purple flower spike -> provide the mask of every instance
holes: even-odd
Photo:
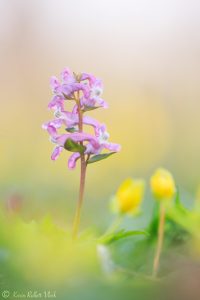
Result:
[[[69,68],[65,68],[61,73],[61,80],[59,81],[55,76],[51,77],[50,84],[53,93],[53,97],[48,106],[48,108],[54,111],[54,119],[43,124],[42,128],[46,130],[50,135],[50,139],[56,146],[51,156],[52,160],[56,160],[64,149],[69,149],[65,146],[70,140],[70,151],[74,152],[70,157],[68,161],[68,166],[71,170],[75,168],[77,160],[82,157],[86,163],[90,157],[101,154],[104,149],[113,152],[120,152],[120,145],[108,142],[109,135],[104,124],[100,123],[92,117],[85,115],[86,112],[95,108],[101,107],[106,108],[108,107],[107,103],[102,99],[103,87],[102,81],[91,74],[86,73],[76,74],[72,72]],[[71,111],[65,110],[65,104],[69,101],[74,101],[75,103]],[[93,128],[93,134],[87,133],[83,127],[85,125]],[[65,131],[62,132],[62,127]]]

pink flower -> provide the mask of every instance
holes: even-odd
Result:
[[[48,105],[48,108],[51,109],[56,110],[61,109],[59,110],[64,110],[64,102],[65,100],[64,96],[60,95],[54,95],[52,99]]]
[[[84,73],[82,77],[88,80],[88,88],[84,90],[83,96],[81,99],[81,101],[82,105],[90,107],[99,107],[108,108],[108,105],[105,100],[102,99],[101,96],[103,92],[103,85],[101,80],[94,77],[94,76]]]
[[[109,137],[109,133],[106,131],[106,127],[104,124],[98,128],[98,132],[96,138],[98,146],[94,146],[90,143],[87,144],[87,148],[85,152],[85,153],[90,154],[99,154],[104,149],[110,150],[112,152],[118,152],[121,150],[121,146],[118,144],[108,142]]]
[[[76,83],[76,79],[74,75],[69,68],[64,68],[64,69],[61,73],[61,79],[63,84],[71,84]]]
[[[52,152],[51,159],[53,160],[57,160],[57,159],[60,155],[64,148],[60,146],[56,146],[54,149],[53,154]]]
[[[58,77],[52,76],[50,79],[50,85],[53,92],[54,93],[59,93],[60,88],[61,86],[58,79],[56,78]]]
[[[80,153],[74,152],[76,153],[74,153],[69,157],[68,162],[68,168],[70,169],[74,169],[76,167],[76,163],[77,161],[80,157]]]
[[[81,76],[81,80],[83,81],[88,80],[90,86],[92,86],[96,80],[96,77],[93,75],[88,73],[82,72]]]
[[[47,122],[42,125],[42,128],[48,131],[49,129],[49,127],[51,127],[55,129],[55,130],[61,127],[63,123],[61,119],[54,119],[54,120]]]

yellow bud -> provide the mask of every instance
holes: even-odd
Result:
[[[157,200],[167,199],[171,199],[174,197],[176,190],[174,179],[172,175],[168,170],[162,168],[158,168],[152,176],[150,181],[152,193],[154,194],[155,198],[159,199]]]
[[[118,207],[119,212],[124,213],[133,213],[137,211],[138,210],[144,195],[144,190],[145,184],[143,180],[136,179],[134,180],[130,178],[128,178],[121,184],[116,194],[116,196]]]

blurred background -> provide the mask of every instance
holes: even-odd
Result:
[[[92,223],[99,224],[106,218],[109,199],[123,179],[130,176],[147,178],[154,168],[161,166],[169,168],[173,173],[179,186],[183,186],[192,195],[200,181],[199,163],[200,159],[200,139],[199,135],[200,121],[200,59],[200,17],[200,1],[190,0],[171,0],[165,1],[151,0],[103,0],[99,1],[87,0],[36,0],[32,1],[20,0],[0,0],[0,60],[1,70],[0,75],[1,97],[0,124],[0,196],[3,203],[17,198],[17,203],[23,203],[23,213],[26,218],[37,218],[49,212],[61,222],[70,224],[77,197],[79,180],[79,167],[74,172],[67,169],[67,153],[61,156],[57,162],[51,162],[50,157],[53,146],[49,141],[47,134],[41,128],[41,124],[53,117],[47,109],[47,105],[51,97],[49,79],[51,75],[59,76],[62,69],[67,66],[76,72],[85,71],[103,79],[105,88],[104,98],[109,104],[109,109],[90,112],[93,116],[106,123],[111,136],[111,141],[122,144],[122,152],[105,161],[89,166],[87,177],[86,199],[82,219],[85,226]],[[99,219],[95,218],[98,210]]]

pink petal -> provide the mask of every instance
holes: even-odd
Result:
[[[96,82],[96,77],[94,75],[83,72],[81,76],[81,80],[84,80],[82,81],[87,80],[88,80],[90,84],[90,85],[94,84],[95,80]]]
[[[55,76],[52,76],[50,79],[50,85],[52,89],[53,92],[56,92],[60,86],[60,84],[58,80]]]
[[[90,144],[92,143],[88,143],[86,146],[86,149],[85,154],[98,154],[102,151],[103,147],[103,146],[99,144],[98,147],[94,147]]]
[[[63,123],[63,120],[61,119],[56,119],[51,121],[50,121],[43,124],[42,127],[43,129],[48,130],[49,127],[54,127],[56,129],[61,127]]]
[[[72,77],[72,73],[70,69],[68,68],[64,68],[64,69],[61,73],[61,78],[63,82],[67,82],[70,77]]]
[[[93,82],[92,87],[93,88],[101,88],[99,89],[103,90],[103,83],[101,79],[95,78],[97,79]]]
[[[106,125],[105,124],[101,124],[97,129],[97,137],[98,137],[106,132]]]
[[[70,157],[68,161],[68,168],[70,169],[74,169],[76,166],[76,162],[80,157],[80,153],[73,153]]]
[[[73,91],[74,93],[73,86],[69,84],[62,84],[61,88],[61,92],[65,95],[69,97],[72,96]]]
[[[96,135],[98,132],[98,128],[100,127],[100,123],[96,120],[93,118],[89,116],[84,116],[83,119],[83,123],[87,125],[90,125],[94,127]]]
[[[57,134],[58,136],[56,128],[52,126],[48,126],[47,129],[48,132],[51,137],[57,138]]]
[[[58,146],[56,147],[55,148],[51,156],[52,161],[53,160],[57,160],[60,155],[60,154],[63,150],[63,147]]]
[[[108,108],[108,103],[104,100],[102,98],[98,98],[96,101],[97,103],[97,107],[98,105],[106,109]]]
[[[78,114],[69,112],[63,112],[63,120],[64,120],[67,127],[73,127],[73,126],[78,124],[79,123],[79,119]]]
[[[104,143],[101,145],[105,146],[103,147],[111,151],[115,152],[119,152],[121,150],[121,146],[119,144],[111,143]]]
[[[54,110],[59,109],[64,110],[64,101],[65,101],[64,97],[58,96],[60,95],[55,95],[52,99],[48,105],[48,108],[51,109],[56,109]]]
[[[73,114],[78,113],[78,108],[77,104],[75,104],[72,110],[72,112]]]

